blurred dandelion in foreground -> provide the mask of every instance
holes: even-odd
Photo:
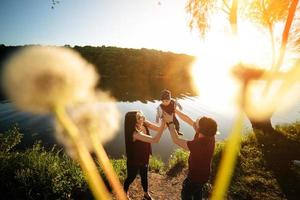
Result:
[[[70,117],[74,124],[76,124],[79,130],[80,134],[80,138],[90,152],[95,152],[99,162],[109,182],[116,193],[117,199],[125,200],[126,196],[116,174],[104,149],[103,144],[108,141],[112,139],[118,128],[120,117],[119,113],[111,97],[107,94],[102,92],[98,92],[95,98],[88,102],[84,104],[78,106],[69,110]],[[67,136],[61,127],[59,123],[57,123],[58,132],[56,136],[59,141],[64,144],[65,148],[69,155],[75,159],[78,159],[76,153],[76,146],[72,142]],[[99,101],[103,101],[100,104]]]
[[[93,143],[94,141],[99,145],[104,144],[114,138],[119,126],[120,115],[114,103],[112,102],[102,102],[95,101],[91,102],[85,103],[69,109],[69,115],[74,124],[78,127],[81,140],[83,141],[90,152],[94,152]],[[57,140],[65,146],[65,149],[71,157],[76,159],[75,148],[74,144],[70,141],[60,123],[56,123],[56,136]],[[103,94],[100,96],[109,99],[108,95]]]
[[[240,104],[242,108],[250,119],[254,119],[258,121],[262,121],[270,117],[276,111],[280,112],[288,109],[296,103],[299,99],[299,88],[300,86],[298,80],[300,76],[300,71],[298,68],[299,63],[295,62],[294,67],[287,72],[270,73],[270,71],[261,69],[256,66],[244,64],[240,64],[236,66],[233,70],[233,74],[241,80],[243,93],[241,96]],[[268,79],[272,78],[273,80],[269,85],[269,89],[266,91],[264,90]]]
[[[224,154],[219,168],[214,190],[212,194],[212,199],[222,199],[229,185],[234,168],[236,160],[240,147],[241,138],[240,133],[242,126],[244,117],[242,113],[244,111],[250,120],[253,119],[258,121],[262,121],[271,117],[274,112],[280,109],[283,110],[290,106],[292,106],[295,101],[299,99],[299,78],[300,76],[299,63],[295,62],[294,67],[287,72],[283,72],[271,73],[256,66],[247,64],[239,64],[233,68],[233,74],[241,81],[242,85],[239,104],[240,108],[240,112],[236,120],[224,150]],[[270,82],[270,86],[266,92],[265,89],[266,82],[270,77],[274,81]]]
[[[70,49],[55,47],[51,47],[33,46],[24,48],[9,59],[5,66],[3,74],[3,83],[6,94],[19,109],[35,113],[45,113],[52,112],[60,126],[60,130],[57,134],[57,138],[67,147],[67,151],[79,162],[90,188],[96,199],[111,199],[97,168],[90,154],[93,149],[95,149],[103,168],[119,199],[127,199],[110,164],[102,143],[112,138],[117,128],[117,122],[119,118],[118,113],[114,105],[107,102],[107,95],[101,93],[100,98],[105,101],[96,108],[92,106],[87,106],[89,102],[93,101],[96,95],[95,88],[98,78],[92,65],[87,62],[77,53]],[[65,110],[67,107],[72,109],[68,115]],[[76,108],[79,104],[86,106]]]
[[[7,95],[16,105],[20,110],[36,113],[43,113],[50,112],[54,105],[59,105],[64,106],[73,104],[84,99],[88,98],[95,86],[98,78],[94,68],[88,63],[77,53],[70,49],[65,48],[32,46],[24,48],[12,56],[5,65],[3,72],[3,86]]]

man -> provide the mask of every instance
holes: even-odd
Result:
[[[166,113],[164,113],[164,118],[167,123],[173,142],[184,149],[190,151],[190,154],[188,162],[188,174],[186,178],[183,182],[183,185],[181,195],[182,200],[195,200],[202,199],[202,189],[205,183],[208,181],[211,169],[211,163],[213,156],[215,144],[215,135],[217,131],[217,126],[216,122],[212,119],[207,117],[203,117],[195,121],[194,121],[188,116],[182,112],[176,109],[176,114],[187,123],[193,127],[196,132],[193,141],[188,141],[179,137],[178,137],[173,121],[173,116]]]

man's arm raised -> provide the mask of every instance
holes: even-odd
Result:
[[[169,125],[168,128],[172,138],[173,142],[177,145],[186,150],[190,150],[189,149],[187,145],[187,141],[185,139],[179,138],[177,132],[176,132],[174,124],[173,123]]]
[[[177,133],[175,129],[175,126],[173,122],[173,115],[170,115],[164,112],[163,115],[164,121],[168,124],[168,128],[171,135],[171,137],[174,143],[179,146],[186,150],[189,150],[187,145],[187,141],[181,138],[179,138]]]
[[[177,109],[176,108],[175,112],[180,118],[188,124],[192,126],[194,125],[195,121],[193,120],[187,115],[181,111]]]

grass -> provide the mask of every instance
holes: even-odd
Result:
[[[241,148],[227,195],[227,199],[296,199],[299,197],[300,179],[300,169],[292,164],[292,160],[296,159],[300,160],[300,123],[293,123],[276,127],[276,134],[264,135],[259,132],[251,132],[242,138]],[[46,150],[37,142],[32,148],[19,152],[13,149],[21,140],[22,136],[15,127],[9,131],[0,135],[0,191],[3,199],[86,199],[90,193],[79,166],[59,149],[54,147],[50,150]],[[149,170],[153,172],[169,176],[175,176],[187,167],[189,152],[183,150],[177,149],[170,157],[166,164],[159,157],[151,156],[149,163]],[[217,142],[212,164],[211,182],[204,187],[204,196],[209,196],[211,189],[222,154],[224,146],[224,142]],[[121,182],[124,182],[126,175],[126,157],[119,159],[111,159],[112,164]]]
[[[14,137],[17,139],[13,141],[11,135],[20,135],[17,129],[15,129],[8,134],[1,135],[1,147],[5,146],[10,148],[0,150],[0,186],[1,194],[3,199],[69,199],[77,190],[87,187],[80,169],[78,165],[59,150],[54,147],[50,151],[46,151],[38,142],[32,148],[22,152],[13,152],[11,147],[19,141],[21,137]],[[8,141],[6,137],[3,136],[6,135],[12,139]],[[3,142],[8,142],[4,146]]]
[[[154,172],[162,174],[164,172],[165,166],[165,165],[161,158],[156,156],[151,156],[149,162],[149,170]]]
[[[169,176],[175,176],[180,172],[181,172],[183,168],[187,167],[189,153],[188,152],[181,149],[176,149],[171,155],[168,161],[168,165],[166,170],[166,174]]]
[[[249,133],[243,137],[241,144],[241,149],[237,159],[237,163],[233,175],[228,193],[228,199],[269,199],[273,200],[286,199],[299,199],[300,194],[298,188],[300,188],[300,169],[291,164],[293,159],[300,159],[300,123],[293,123],[291,124],[281,125],[276,127],[274,133],[263,135],[263,133],[258,131]],[[212,166],[212,180],[214,180],[217,168],[221,158],[224,144],[222,143],[218,143],[216,148]]]
[[[241,149],[240,153],[238,157],[237,163],[229,191],[229,195],[234,199],[282,199],[283,195],[278,184],[275,176],[270,168],[269,169],[265,160],[263,152],[261,148],[254,135],[255,134],[250,134],[244,138],[241,144]]]

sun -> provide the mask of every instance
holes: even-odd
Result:
[[[231,112],[237,108],[238,99],[238,95],[241,86],[238,80],[234,78],[231,72],[233,67],[239,63],[242,63],[254,65],[260,68],[270,69],[272,64],[272,56],[271,41],[268,37],[268,33],[248,22],[244,22],[239,25],[239,31],[237,36],[233,36],[229,31],[213,31],[208,34],[206,39],[203,43],[202,47],[202,51],[198,53],[197,59],[193,65],[191,72],[195,85],[201,99],[207,106],[220,113],[226,113]]]
[[[195,87],[199,91],[199,95],[203,103],[208,106],[212,109],[219,112],[226,112],[234,106],[234,95],[238,89],[238,85],[231,75],[230,71],[231,67],[235,64],[235,60],[231,56],[230,51],[221,50],[220,46],[216,48],[207,48],[205,53],[198,57],[193,65],[191,73],[193,78]]]

